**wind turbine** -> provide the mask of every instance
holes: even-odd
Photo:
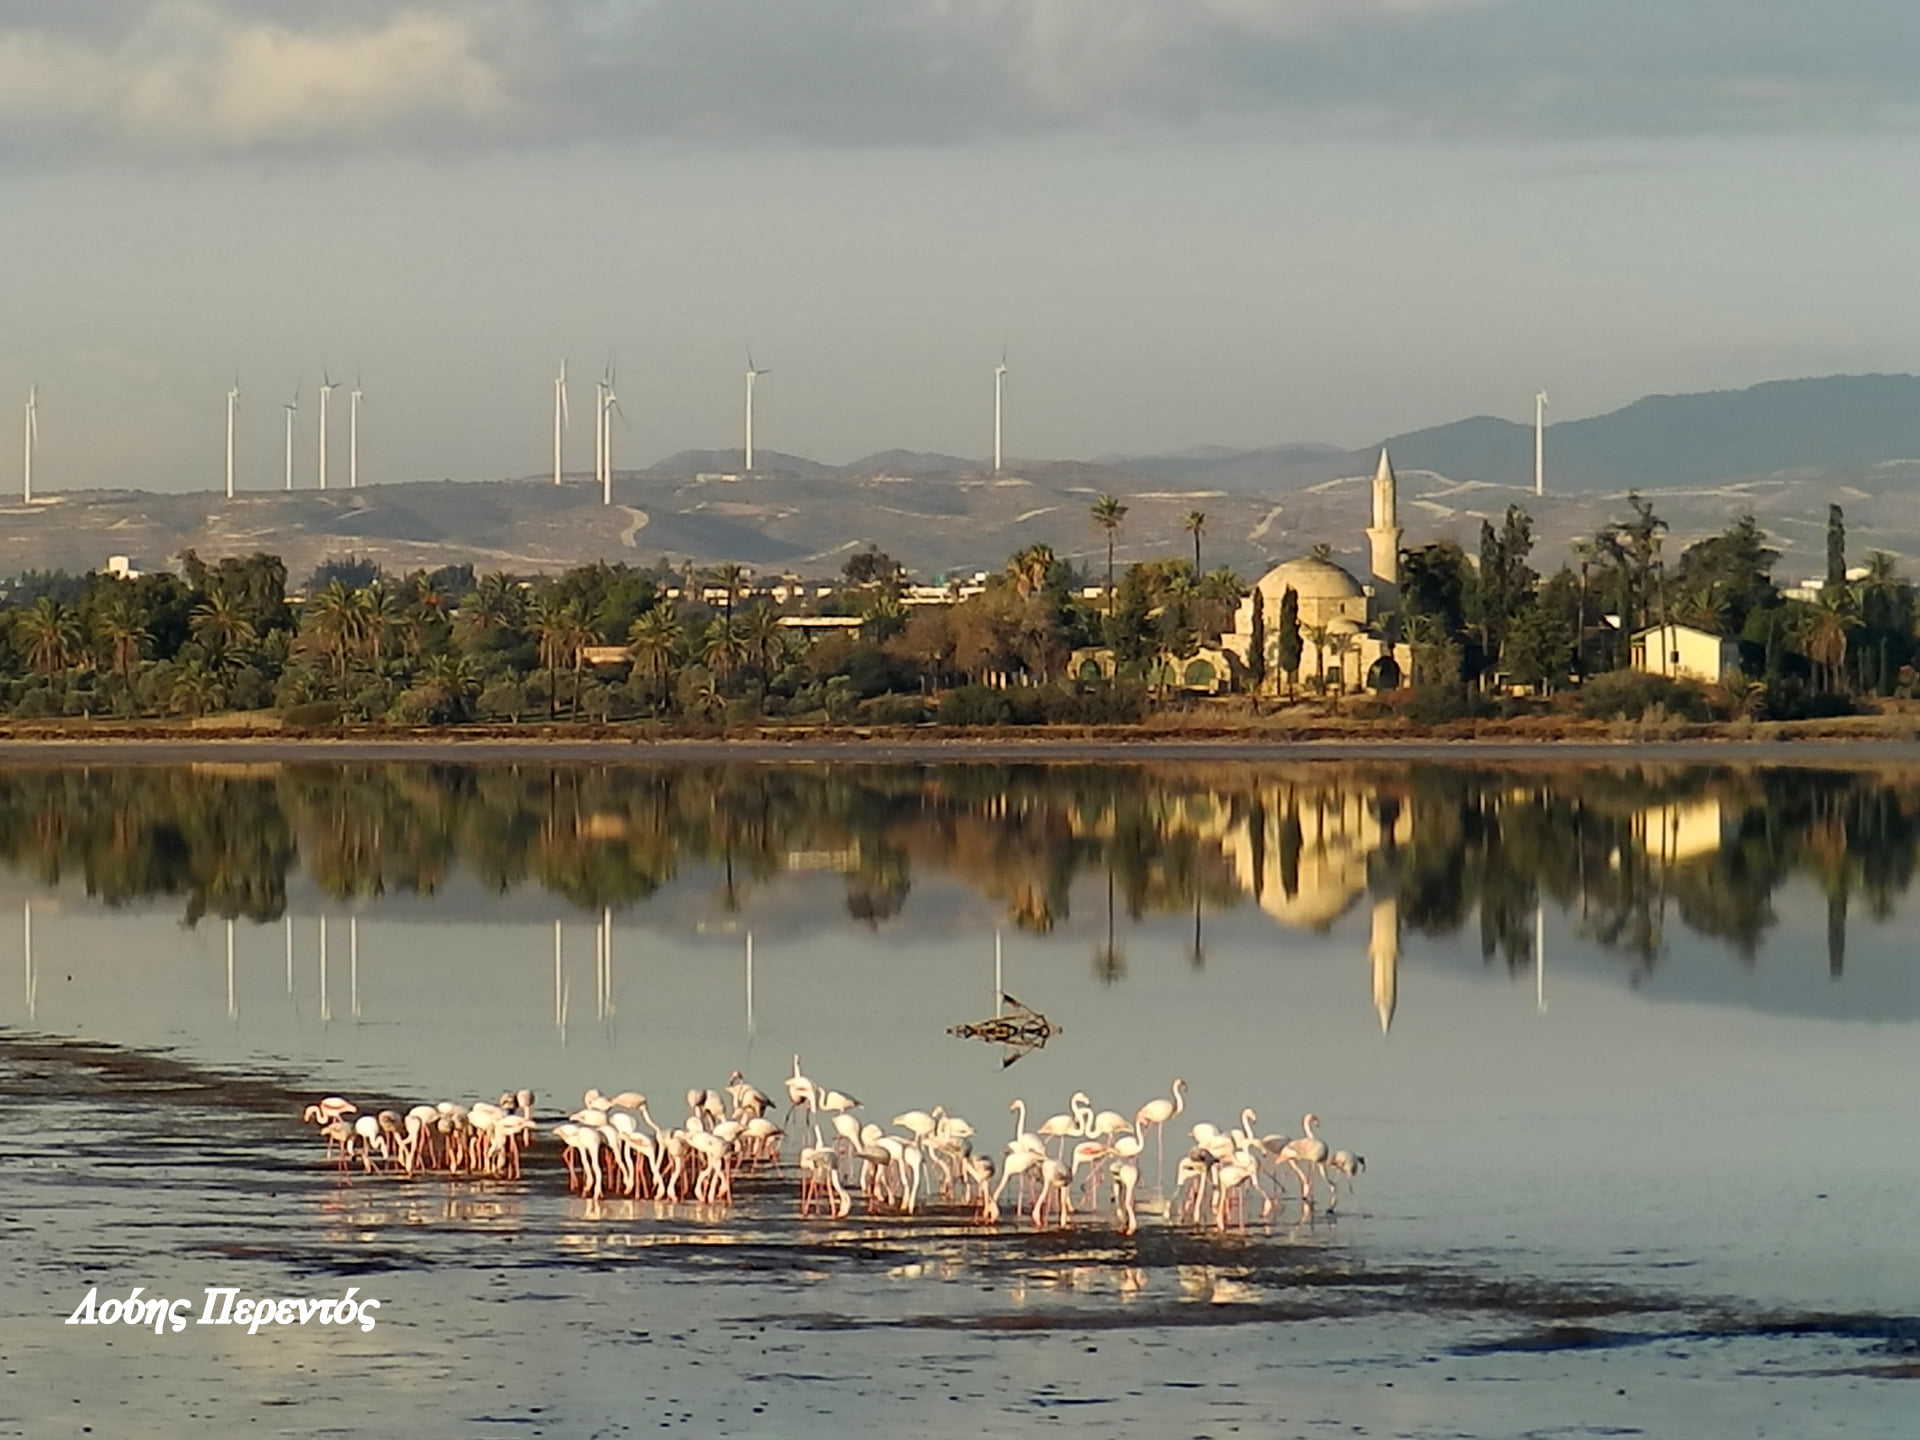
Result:
[[[26,503],[32,503],[32,480],[33,464],[37,447],[37,386],[30,386],[29,395],[25,406],[24,437],[23,498]]]
[[[605,488],[607,461],[607,396],[610,386],[610,375],[605,375],[596,382],[595,423],[595,482]]]
[[[564,454],[564,430],[570,423],[567,390],[567,366],[564,358],[554,382],[555,399],[554,404],[553,452],[554,460],[554,483],[557,487],[562,483]]]
[[[323,368],[323,383],[319,390],[318,484],[318,488],[323,491],[327,489],[328,475],[327,450],[328,446],[328,404],[331,391],[338,387]]]
[[[611,449],[612,419],[615,414],[619,415],[624,425],[626,419],[615,389],[613,373],[610,369],[605,381],[600,411],[601,448],[603,471],[602,477],[603,505],[611,506],[612,456]]]
[[[350,434],[349,488],[357,488],[358,452],[358,411],[363,400],[364,392],[356,374],[356,382],[350,393]]]
[[[233,499],[235,492],[235,413],[241,393],[237,378],[227,394],[225,462],[226,498]]]
[[[1544,497],[1544,412],[1549,402],[1547,394],[1543,391],[1536,395],[1535,446],[1535,497]]]
[[[756,368],[749,349],[747,356],[747,368],[745,374],[744,472],[750,474],[754,469],[754,391],[757,377],[771,372]]]
[[[284,404],[286,437],[285,454],[285,490],[289,492],[293,491],[293,465],[295,420],[299,407],[299,388],[298,383],[292,402]]]
[[[1009,371],[1006,361],[1006,353],[1004,347],[1001,361],[994,369],[994,423],[993,446],[993,473],[1001,473],[1003,459],[1002,436],[1004,380]]]

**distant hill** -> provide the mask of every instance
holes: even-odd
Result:
[[[1881,462],[1920,458],[1920,378],[1907,375],[1866,375],[1768,382],[1745,390],[1644,398],[1615,412],[1579,421],[1549,422],[1546,434],[1548,489],[1564,492],[1720,484],[1777,477],[1818,478],[1853,474]],[[1494,417],[1479,416],[1385,438],[1397,467],[1433,471],[1454,479],[1531,487],[1533,475],[1533,427]],[[1356,468],[1379,447],[1347,452],[1324,446],[1291,445],[1257,450],[1187,452],[1179,455],[1115,460],[1116,468],[1165,480],[1204,481],[1236,490],[1311,483]]]
[[[301,579],[322,559],[354,552],[396,571],[459,562],[528,573],[592,560],[742,562],[762,571],[836,572],[848,552],[873,543],[924,574],[996,568],[1020,546],[1040,541],[1093,570],[1104,568],[1104,544],[1087,515],[1093,497],[1110,490],[1131,507],[1116,544],[1120,562],[1192,552],[1181,518],[1195,508],[1207,513],[1203,562],[1253,573],[1324,540],[1357,564],[1377,449],[1292,443],[1253,451],[1204,447],[1177,455],[1016,463],[999,476],[964,458],[893,449],[838,467],[772,451],[757,453],[755,474],[739,477],[739,450],[687,451],[642,470],[617,472],[611,507],[588,478],[389,483],[350,491],[163,494],[80,490],[0,507],[0,575],[31,568],[91,569],[122,553],[147,570],[169,564],[188,545],[207,557],[263,549],[281,554]],[[1608,415],[1549,426],[1547,497],[1533,498],[1531,427],[1482,416],[1390,438],[1408,544],[1449,537],[1473,546],[1482,521],[1519,502],[1534,515],[1540,560],[1554,564],[1569,542],[1618,515],[1630,486],[1649,492],[1678,546],[1751,511],[1787,553],[1783,574],[1818,570],[1826,503],[1845,504],[1851,545],[1920,560],[1920,378],[1864,376],[1777,382],[1738,392],[1647,398]]]

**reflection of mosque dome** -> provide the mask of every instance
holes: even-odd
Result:
[[[1298,888],[1289,896],[1278,884],[1265,891],[1259,899],[1260,908],[1280,922],[1303,929],[1322,931],[1348,911],[1364,890],[1364,868],[1355,874],[1350,866],[1332,867],[1302,863]]]
[[[1359,581],[1345,569],[1330,561],[1313,556],[1306,556],[1282,563],[1267,573],[1259,583],[1261,589],[1274,593],[1284,593],[1285,589],[1292,588],[1301,600],[1339,600],[1363,597],[1365,593]]]

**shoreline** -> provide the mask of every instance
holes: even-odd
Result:
[[[1356,737],[1350,735],[1234,738],[1220,735],[930,735],[842,732],[793,737],[673,738],[613,735],[381,734],[303,735],[172,732],[163,734],[0,735],[0,764],[101,764],[124,765],[328,763],[614,763],[624,765],[672,763],[852,763],[856,764],[1045,763],[1089,764],[1343,762],[1644,764],[1799,765],[1920,764],[1920,737],[1908,734],[1813,735],[1806,738],[1693,735],[1671,739],[1499,735]]]

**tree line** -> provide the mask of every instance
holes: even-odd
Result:
[[[1247,585],[1231,568],[1203,569],[1204,511],[1183,517],[1192,553],[1116,565],[1128,505],[1103,494],[1088,515],[1104,544],[1104,570],[1088,575],[1042,543],[1023,547],[976,593],[950,604],[909,605],[904,567],[872,547],[847,560],[838,589],[814,608],[856,622],[815,639],[802,638],[738,563],[695,570],[594,564],[530,578],[454,565],[397,576],[352,558],[325,563],[296,598],[281,560],[265,553],[207,561],[188,550],[176,575],[26,574],[0,598],[0,701],[14,718],[181,716],[274,709],[297,720],[431,724],[562,719],[712,724],[753,720],[1127,723],[1180,689],[1188,662],[1232,628]],[[1551,575],[1534,570],[1532,517],[1518,504],[1483,524],[1476,554],[1448,539],[1403,551],[1398,596],[1382,597],[1376,622],[1412,650],[1409,707],[1439,716],[1504,683],[1547,693],[1628,668],[1633,634],[1672,621],[1735,640],[1752,693],[1719,703],[1778,716],[1837,710],[1859,695],[1912,695],[1920,686],[1915,590],[1885,553],[1849,568],[1842,510],[1829,511],[1826,578],[1812,594],[1788,595],[1772,577],[1780,555],[1750,515],[1686,547],[1667,564],[1667,523],[1636,493],[1623,517],[1603,526]],[[1247,660],[1232,678],[1255,694],[1320,689],[1323,676],[1300,674],[1307,639],[1321,659],[1342,640],[1303,629],[1297,596],[1288,589],[1271,615],[1256,595]],[[1591,701],[1706,703],[1673,685],[1587,683]]]

